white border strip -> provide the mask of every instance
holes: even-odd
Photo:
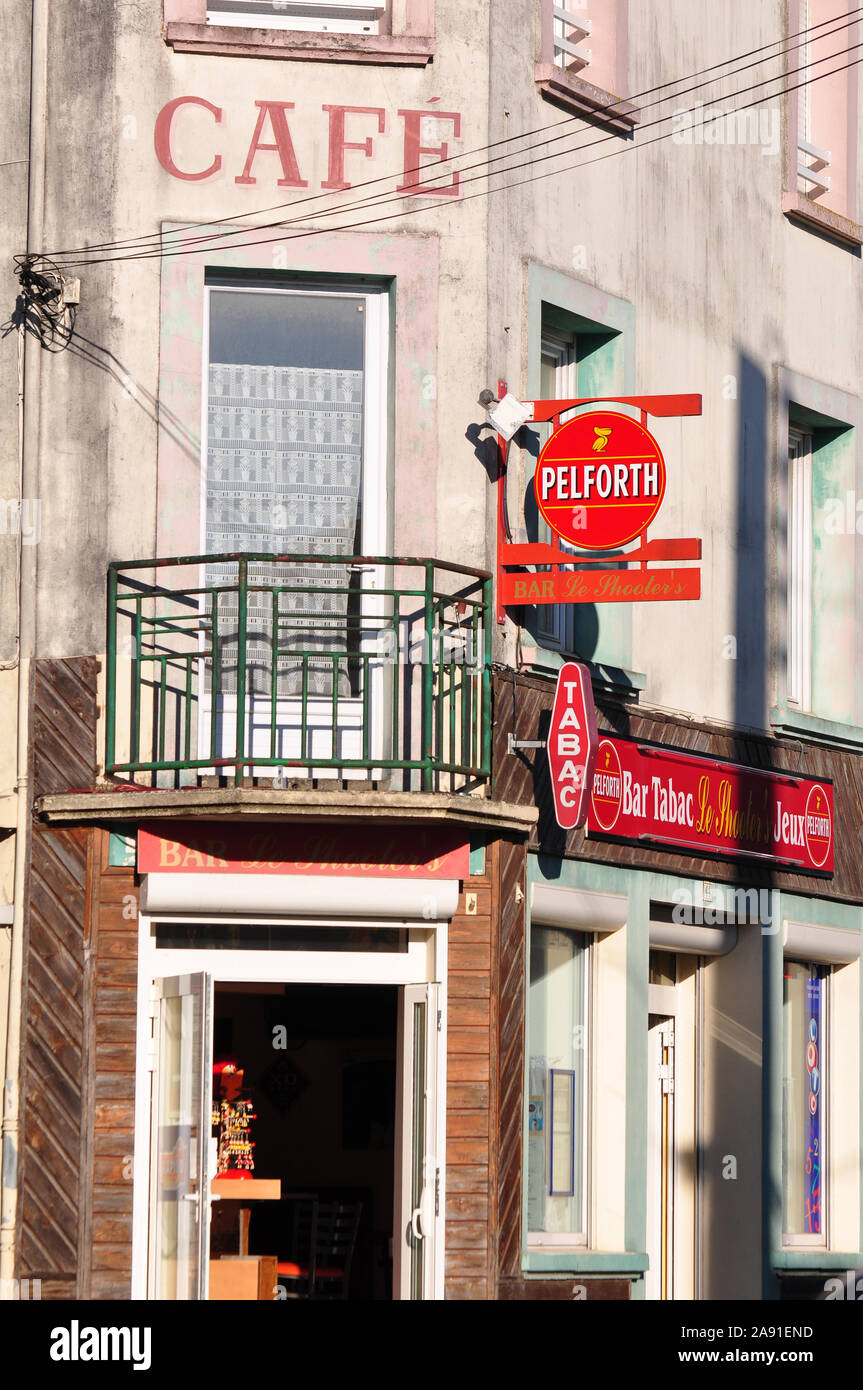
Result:
[[[278,874],[149,873],[143,881],[140,905],[141,914],[189,914],[209,916],[274,914],[383,919],[420,922],[448,921],[458,908],[459,880],[313,876]]]

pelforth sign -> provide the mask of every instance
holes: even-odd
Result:
[[[559,671],[547,742],[547,755],[557,823],[566,830],[582,826],[586,820],[599,741],[590,674],[586,665],[568,662]]]
[[[576,417],[554,432],[540,453],[535,474],[535,491],[540,510],[553,531],[581,549],[606,550],[625,545],[639,536],[656,516],[662,504],[666,486],[665,463],[658,443],[642,424],[617,412],[601,411]]]

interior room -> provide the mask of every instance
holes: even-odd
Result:
[[[211,1297],[391,1299],[394,1185],[394,1147],[398,993],[394,986],[257,983],[215,984],[213,1030],[213,1134],[218,1154],[217,1200],[211,1205],[210,1272]],[[259,1259],[261,1292],[242,1292],[229,1281],[240,1276],[241,1254]]]

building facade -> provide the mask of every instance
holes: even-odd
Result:
[[[143,0],[122,8],[8,0],[3,12],[3,274],[10,314],[0,356],[0,456],[5,502],[0,689],[3,707],[0,1004],[6,1063],[1,1271],[5,1295],[69,1299],[349,1296],[382,1299],[781,1299],[831,1296],[863,1262],[860,952],[863,917],[858,492],[862,489],[857,27],[851,6],[764,0],[741,15],[675,1],[456,5],[450,0]],[[665,495],[640,556],[554,560],[532,479],[556,402],[593,402],[646,424],[664,455]],[[587,827],[557,824],[545,748],[560,667],[570,658],[589,667],[602,743]],[[350,1226],[335,1272],[314,1274],[298,1253],[307,1214],[321,1229],[337,1207]],[[477,397],[507,393],[536,406],[506,443]],[[239,1095],[255,1109],[250,1129],[225,1129]],[[570,582],[597,601],[547,602]]]

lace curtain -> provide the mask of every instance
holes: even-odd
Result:
[[[206,546],[208,554],[244,552],[353,555],[359,515],[362,451],[363,371],[213,362],[209,368]],[[283,586],[287,591],[279,595],[277,633],[271,593],[249,594],[247,625],[248,693],[269,695],[275,654],[279,695],[298,694],[302,687],[302,653],[308,654],[308,694],[331,697],[334,666],[330,655],[349,652],[348,568],[340,564],[294,566],[257,563],[249,566],[249,582]],[[238,606],[236,593],[219,596],[218,614],[222,653],[220,691],[236,692]],[[236,562],[207,566],[207,585],[236,584],[237,567]],[[338,659],[339,696],[351,694],[347,659]]]

